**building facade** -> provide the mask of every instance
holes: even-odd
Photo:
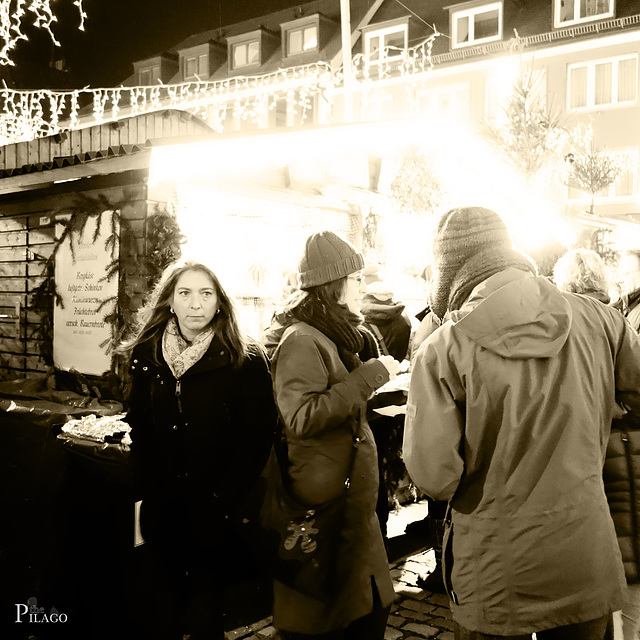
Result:
[[[387,120],[419,116],[436,129],[443,120],[482,132],[482,121],[500,121],[517,77],[528,73],[540,104],[558,115],[565,129],[590,129],[592,148],[617,155],[622,169],[617,181],[596,195],[597,212],[610,218],[633,219],[640,214],[638,166],[640,147],[640,105],[638,100],[640,37],[640,0],[473,0],[463,3],[383,0],[350,0],[352,81],[347,87],[342,56],[340,0],[314,0],[289,9],[196,35],[155,57],[136,62],[134,74],[123,84],[142,87],[155,79],[177,86],[194,81],[193,87],[183,90],[182,107],[192,109],[216,131],[227,133],[342,122],[350,111],[355,121]],[[551,195],[576,210],[588,209],[589,195],[569,186],[560,177],[549,187]],[[345,110],[345,100],[351,101],[352,110]]]

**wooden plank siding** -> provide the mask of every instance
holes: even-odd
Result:
[[[27,164],[47,163],[56,158],[83,154],[90,151],[101,151],[122,145],[137,145],[143,147],[148,140],[181,136],[209,136],[214,134],[213,130],[201,120],[185,112],[171,109],[122,119],[117,121],[95,125],[76,130],[64,131],[57,135],[38,139],[33,141],[16,143],[0,147],[0,169],[15,169]]]
[[[0,176],[0,317],[0,339],[0,380],[44,375],[45,365],[40,355],[42,343],[37,333],[47,310],[34,309],[30,306],[34,293],[43,280],[45,263],[55,248],[55,214],[65,208],[74,206],[79,191],[92,198],[103,194],[109,202],[128,202],[121,214],[130,222],[140,258],[145,254],[145,223],[148,213],[154,211],[156,203],[147,201],[148,166],[144,160],[137,161],[143,154],[121,157],[122,162],[115,165],[113,159],[105,160],[104,168],[96,172],[96,160],[83,166],[84,154],[129,145],[144,147],[149,140],[167,139],[179,136],[198,140],[215,135],[209,126],[190,114],[174,109],[139,115],[75,130],[62,131],[56,135],[31,141],[0,146],[0,170],[7,170],[4,180]],[[125,264],[124,272],[132,292],[132,308],[138,308],[146,291],[147,279],[139,266]],[[80,159],[71,166],[49,170],[47,164],[55,159],[75,155]],[[24,165],[43,165],[44,170],[26,174],[22,172]]]
[[[43,376],[48,369],[40,355],[43,342],[37,334],[45,311],[30,307],[34,293],[44,280],[43,274],[47,258],[52,254],[55,246],[55,214],[64,208],[74,206],[78,191],[91,198],[103,196],[110,202],[129,202],[122,208],[122,216],[130,222],[141,257],[145,246],[145,222],[147,215],[156,206],[146,201],[147,188],[144,180],[116,174],[95,179],[72,182],[66,188],[73,186],[74,191],[56,192],[52,188],[37,191],[16,200],[0,198],[0,315],[10,316],[0,319],[0,380]],[[128,281],[133,290],[135,309],[139,306],[146,291],[146,280],[139,267],[125,266],[125,272],[137,274]],[[17,323],[15,303],[19,303],[19,316]],[[95,184],[97,188],[88,188]]]

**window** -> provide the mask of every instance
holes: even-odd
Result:
[[[374,31],[370,31],[365,34],[365,54],[368,58],[370,63],[392,58],[397,57],[406,50],[408,37],[408,26],[405,22],[404,24],[398,24]]]
[[[195,57],[190,57],[185,59],[185,77],[193,77],[197,75],[198,71],[197,62],[198,64],[198,59]]]
[[[233,69],[254,65],[260,63],[260,45],[258,40],[255,40],[233,45]]]
[[[633,155],[627,154],[621,154],[620,159],[622,168],[619,176],[615,183],[610,188],[608,196],[612,198],[623,198],[630,199],[634,197],[635,193],[635,180],[636,172],[633,167],[637,165],[637,153],[635,163]]]
[[[634,104],[637,100],[637,75],[638,55],[633,55],[610,59],[570,65],[568,69],[568,109],[573,110],[599,108],[609,106]]]
[[[554,23],[555,27],[561,27],[583,22],[606,18],[614,16],[614,0],[554,0]]]
[[[452,44],[453,48],[483,43],[502,39],[502,2],[498,2],[454,12],[452,12]]]
[[[160,69],[158,65],[153,67],[145,68],[140,70],[139,75],[139,81],[140,85],[149,85],[156,84],[160,78]]]
[[[193,53],[184,57],[184,71],[183,69],[184,78],[207,78],[209,75],[209,54],[201,54]]]
[[[286,34],[286,55],[290,56],[318,49],[318,30],[316,25],[312,25],[306,27],[289,30]]]
[[[457,85],[443,86],[419,92],[417,96],[418,104],[418,110],[421,115],[425,115],[436,118],[448,118],[467,123],[470,119],[471,110],[470,103],[470,86],[467,84],[459,84]]]
[[[209,77],[209,55],[205,54],[198,55],[198,75],[200,78]]]

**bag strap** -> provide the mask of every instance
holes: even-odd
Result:
[[[378,327],[375,324],[371,323],[366,326],[375,334],[377,339],[379,346],[383,353],[383,355],[390,355],[383,337]]]
[[[288,449],[284,427],[285,423],[278,407],[278,418],[274,444],[274,451],[280,470],[283,481],[287,482],[288,476],[287,470],[288,464]],[[361,439],[357,434],[358,429],[358,425],[362,419],[362,409],[359,410],[359,419],[355,424],[352,434],[352,442],[350,458],[344,485],[346,491],[348,491],[351,485],[351,477],[355,462],[357,452]]]

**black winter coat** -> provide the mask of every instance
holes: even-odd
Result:
[[[240,369],[231,367],[229,354],[216,336],[205,355],[184,373],[179,383],[162,357],[161,344],[157,344],[159,365],[153,362],[150,343],[138,345],[132,354],[131,369],[133,382],[127,419],[132,429],[132,455],[139,496],[142,500],[141,529],[145,540],[171,543],[184,532],[187,523],[189,533],[205,544],[213,544],[213,535],[258,478],[269,455],[277,423],[277,416],[267,360],[259,344],[249,345],[249,353]]]
[[[629,419],[614,421],[608,444],[604,469],[605,490],[621,551],[627,583],[640,583],[640,530],[639,526],[640,512],[640,425]]]

